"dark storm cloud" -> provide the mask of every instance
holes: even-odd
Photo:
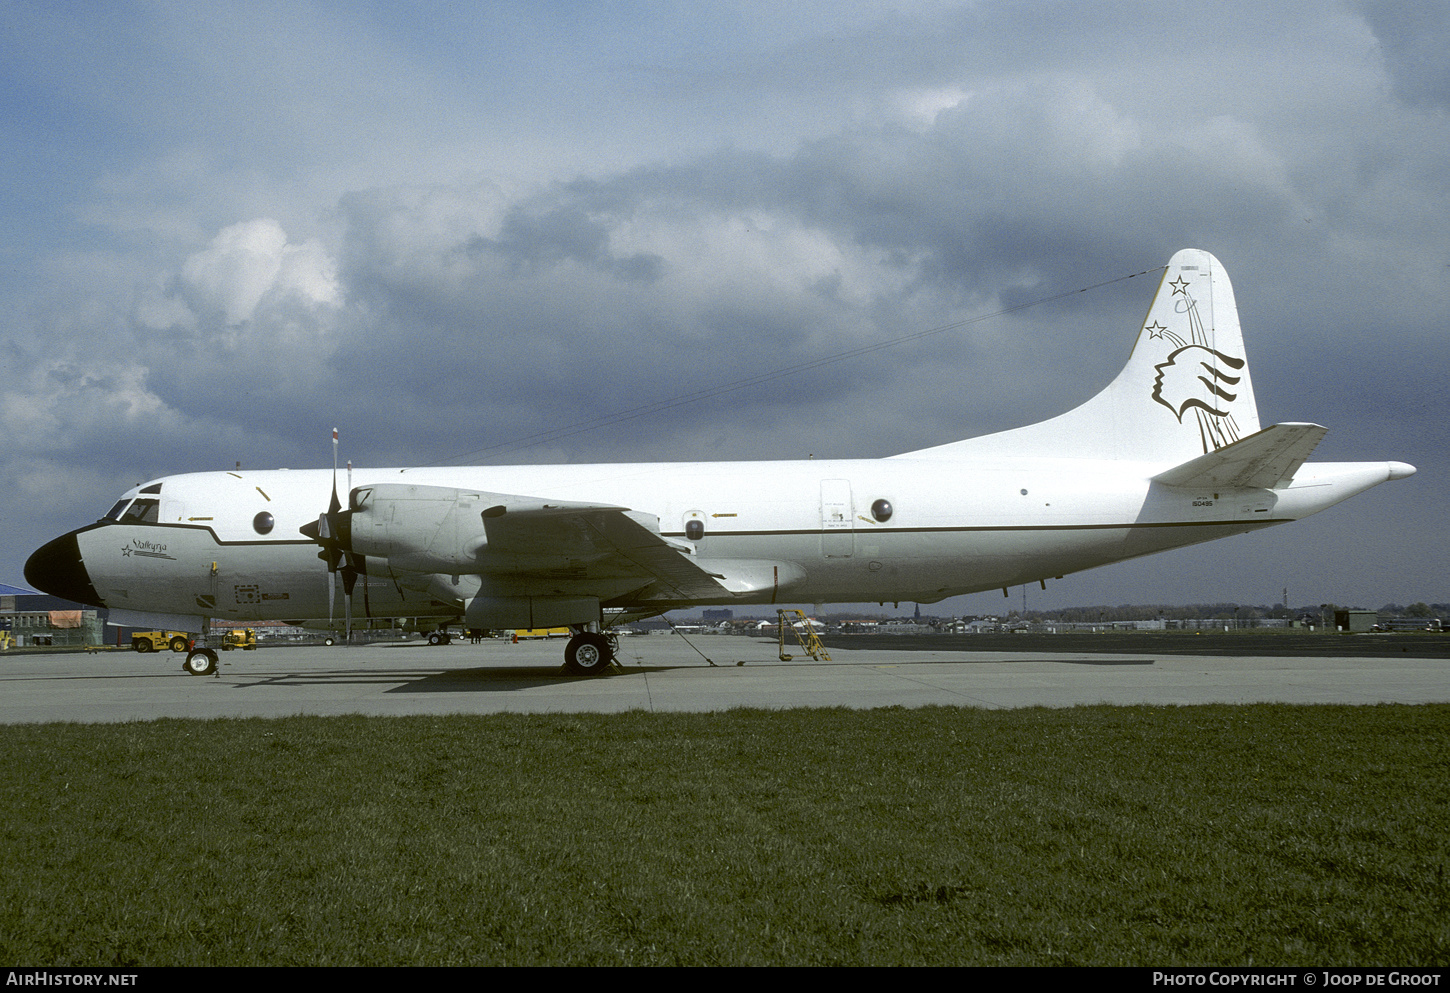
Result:
[[[1429,105],[1443,111],[1450,110],[1450,66],[1444,56],[1450,43],[1450,9],[1439,3],[1364,2],[1359,6],[1380,43],[1386,69],[1399,96],[1408,103]]]
[[[578,205],[564,204],[536,212],[522,206],[511,209],[505,218],[502,231],[497,239],[474,237],[466,247],[466,252],[475,256],[494,253],[508,260],[516,267],[548,268],[566,260],[593,267],[626,280],[652,280],[658,278],[662,261],[658,255],[643,252],[621,258],[609,250],[609,228],[603,220],[590,216]]]

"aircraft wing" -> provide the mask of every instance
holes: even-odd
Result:
[[[550,507],[525,505],[484,519],[490,553],[527,558],[536,568],[548,566],[539,558],[554,559],[560,564],[587,559],[606,564],[612,559],[626,562],[653,579],[658,592],[673,599],[709,599],[732,595],[720,582],[722,575],[713,575],[691,561],[685,551],[635,519],[644,516],[620,507],[571,505]]]
[[[607,596],[626,590],[646,590],[648,599],[697,600],[728,599],[745,588],[740,582],[722,585],[724,574],[692,562],[691,547],[661,536],[657,517],[618,506],[548,500],[536,497],[419,485],[388,484],[361,488],[354,493],[347,523],[337,530],[347,532],[345,551],[386,561],[396,573],[492,575],[519,589],[566,584],[575,592],[597,588]]]
[[[1154,481],[1175,487],[1273,488],[1287,485],[1327,432],[1327,428],[1313,423],[1280,423],[1264,429],[1226,446],[1181,464],[1153,477]]]

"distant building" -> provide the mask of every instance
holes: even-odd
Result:
[[[39,646],[72,647],[97,646],[103,644],[103,622],[97,609],[52,596],[34,593],[14,587],[0,586],[0,645],[7,647],[35,647]]]
[[[1343,632],[1368,632],[1374,630],[1378,623],[1378,612],[1374,610],[1336,609],[1334,613],[1336,630]]]

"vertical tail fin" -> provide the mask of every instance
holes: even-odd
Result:
[[[1131,391],[1147,374],[1142,365],[1153,363],[1151,399],[1176,418],[1178,431],[1158,417],[1154,425],[1164,444],[1180,449],[1178,454],[1198,455],[1217,450],[1258,431],[1260,426],[1232,286],[1219,261],[1205,251],[1183,250],[1172,258],[1127,367],[1118,380],[1139,377],[1128,384]]]
[[[1179,463],[1217,450],[1258,431],[1260,425],[1231,283],[1218,260],[1206,251],[1186,249],[1175,254],[1167,266],[1127,364],[1111,384],[1087,402],[1065,414],[1037,424],[915,452],[899,457],[948,458],[969,455],[1034,455],[1172,462]]]

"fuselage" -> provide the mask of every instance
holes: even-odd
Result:
[[[759,560],[787,565],[768,586],[689,603],[934,602],[946,597],[1052,578],[1115,561],[1296,520],[1397,475],[1396,463],[1305,464],[1288,486],[1272,489],[1220,489],[1165,486],[1151,479],[1171,464],[1071,458],[1003,457],[965,461],[912,458],[725,463],[665,463],[353,470],[351,487],[404,483],[622,507],[658,518],[658,533],[703,562]],[[335,481],[328,469],[186,473],[148,482],[125,494],[106,518],[45,545],[27,563],[26,576],[40,588],[98,606],[239,620],[328,618],[335,609],[335,578],[315,542],[298,531],[327,510]],[[509,590],[510,574],[421,576],[396,572],[385,561],[369,563],[353,594],[354,610],[374,616],[457,616],[480,585]],[[686,603],[634,602],[626,588],[597,588],[583,571],[546,580],[559,595],[593,595],[606,605],[646,612]],[[347,477],[340,477],[338,498],[347,503]]]

